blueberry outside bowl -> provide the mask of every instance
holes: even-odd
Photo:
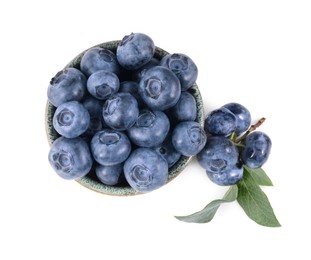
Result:
[[[86,176],[76,180],[79,183],[85,187],[100,193],[109,195],[124,196],[142,194],[127,185],[123,185],[111,186],[102,184],[97,178],[93,168]],[[45,123],[47,138],[50,146],[59,136],[59,134],[55,130],[52,123],[54,114],[56,109],[49,101],[47,101],[45,115]],[[203,104],[202,98],[198,87],[195,83],[188,91],[193,95],[196,101],[197,105],[197,112],[196,121],[200,123],[203,126],[204,121]],[[182,171],[187,165],[190,161],[192,157],[188,157],[182,156],[169,170],[169,177],[167,183],[169,182],[182,172]],[[96,45],[97,47],[101,47],[115,52],[120,41],[111,41]],[[73,67],[79,69],[80,67],[80,62],[83,55],[87,50],[85,50],[74,58],[74,59],[67,64],[66,67]],[[160,59],[165,56],[168,52],[156,46],[154,57]]]

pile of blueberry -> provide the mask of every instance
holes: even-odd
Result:
[[[260,168],[267,160],[269,156],[271,148],[271,140],[265,133],[258,131],[253,131],[264,121],[264,117],[255,125],[251,126],[251,116],[249,110],[240,104],[236,103],[229,103],[219,108],[214,110],[206,116],[204,128],[208,135],[205,147],[196,155],[199,163],[206,171],[207,175],[211,181],[219,185],[226,186],[237,184],[243,177],[243,164],[251,168]]]
[[[197,111],[196,99],[188,91],[195,83],[198,73],[197,66],[188,56],[178,53],[165,55],[160,61],[154,57],[155,47],[153,40],[149,36],[139,33],[133,33],[124,37],[114,52],[104,48],[96,47],[91,48],[83,54],[79,68],[68,67],[57,73],[52,79],[48,88],[48,100],[56,108],[53,117],[53,126],[59,136],[51,146],[49,154],[49,162],[57,174],[65,179],[77,179],[87,175],[94,168],[98,180],[107,185],[118,185],[123,182],[139,192],[149,192],[162,186],[167,182],[169,168],[175,164],[181,156],[193,156],[203,149],[206,143],[206,135],[202,126],[196,121]]]

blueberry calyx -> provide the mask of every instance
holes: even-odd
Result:
[[[144,166],[140,165],[136,165],[131,169],[131,173],[130,175],[131,179],[135,182],[137,186],[141,187],[144,186],[148,186],[152,181],[152,174],[149,169]]]
[[[223,170],[227,167],[227,162],[225,160],[221,159],[214,159],[210,160],[210,168],[211,172],[217,172],[217,173],[222,171]]]
[[[187,70],[188,66],[188,62],[186,58],[187,57],[182,56],[178,54],[173,54],[170,60],[168,60],[168,67],[176,74],[177,74],[184,70]]]
[[[205,139],[204,135],[203,130],[196,126],[191,127],[188,131],[188,134],[192,143],[196,145],[199,145],[203,143]]]
[[[73,114],[70,110],[66,109],[63,109],[58,115],[57,120],[59,125],[62,126],[70,126],[74,120],[74,112]]]
[[[110,96],[112,94],[112,90],[109,85],[105,84],[103,84],[95,87],[96,93],[96,94],[99,98],[103,99]]]
[[[145,112],[138,117],[136,124],[139,127],[151,127],[154,123],[156,121],[156,117],[155,114],[150,111],[147,111]]]
[[[113,97],[115,98],[111,98],[107,100],[106,101],[104,105],[104,114],[107,115],[112,115],[117,108],[119,103],[121,99],[118,97]]]
[[[154,99],[158,99],[158,98],[162,91],[162,85],[160,80],[155,78],[149,78],[145,83],[145,91],[150,97]]]
[[[112,62],[113,60],[112,54],[108,51],[105,49],[100,49],[102,50],[98,50],[100,51],[98,52],[100,56],[100,58],[106,62]]]
[[[129,35],[124,36],[121,42],[120,43],[121,46],[125,45],[133,39],[134,35],[134,33],[132,33]]]
[[[117,133],[111,132],[113,133],[108,132],[104,132],[100,134],[99,139],[101,143],[108,145],[114,144],[118,142],[120,140],[121,136]]]
[[[71,154],[63,150],[58,153],[54,153],[52,156],[52,159],[54,163],[54,165],[57,170],[61,170],[64,172],[69,173],[71,170],[74,164],[74,160],[72,155]]]

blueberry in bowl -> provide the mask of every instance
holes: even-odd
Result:
[[[69,179],[73,179],[85,187],[97,192],[109,195],[124,196],[140,194],[156,189],[169,182],[181,173],[193,156],[181,155],[172,145],[172,134],[176,124],[171,123],[169,115],[181,96],[181,86],[178,77],[166,67],[153,68],[161,63],[151,61],[156,60],[160,62],[169,53],[157,46],[152,47],[152,41],[146,38],[151,46],[140,56],[133,58],[133,41],[140,40],[146,36],[138,36],[134,34],[124,38],[120,41],[103,42],[84,51],[71,60],[63,69],[66,73],[75,73],[80,76],[77,82],[66,80],[61,88],[66,88],[67,94],[62,95],[58,93],[54,95],[58,98],[56,103],[48,99],[45,114],[45,123],[48,142],[51,147],[56,143],[60,143],[59,139],[64,139],[70,145],[74,140],[78,140],[81,145],[80,153],[76,155],[73,150],[64,151],[56,151],[54,156],[50,156],[50,162],[54,170],[62,166],[63,174]],[[79,130],[80,136],[72,135],[71,129],[67,138],[57,131],[53,122],[57,108],[67,101],[80,103],[85,109],[80,108],[89,118],[87,123]],[[192,109],[195,113],[191,119],[203,128],[204,123],[203,102],[198,86],[194,83],[184,92],[192,96],[195,101],[196,109]],[[110,80],[93,82],[88,90],[87,81],[101,74],[119,78],[120,84],[114,83]],[[87,158],[82,168],[84,172],[72,172],[72,168],[76,170],[79,164],[75,165],[71,159]],[[65,125],[77,119],[69,113],[63,113],[62,121]],[[133,65],[127,60],[125,47],[128,43]],[[133,82],[130,90],[125,90],[122,86],[124,81]],[[166,74],[173,83],[173,89],[167,89]],[[140,158],[149,154],[151,159],[140,160]],[[59,73],[60,79],[54,78],[56,82],[66,77]],[[152,136],[148,142],[148,137],[142,136],[149,132]],[[139,79],[136,78],[139,70],[143,71]],[[140,141],[132,141],[134,134]],[[96,98],[96,89],[98,94],[101,98]],[[118,52],[118,46],[123,47]],[[157,89],[162,84],[163,89]],[[163,174],[157,175],[159,170]],[[141,131],[145,127],[147,131]]]

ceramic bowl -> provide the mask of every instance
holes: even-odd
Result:
[[[79,183],[85,187],[100,193],[109,195],[124,196],[141,194],[129,186],[112,186],[106,185],[100,182],[97,178],[93,168],[89,173],[89,174],[82,178],[75,180]],[[47,137],[50,146],[58,137],[60,136],[53,127],[52,121],[54,113],[56,109],[49,101],[47,101],[45,115],[45,122]],[[203,127],[204,118],[203,111],[203,104],[201,95],[198,87],[195,83],[188,91],[193,95],[196,101],[197,107],[197,114],[196,121],[200,123]],[[182,156],[169,170],[169,175],[167,183],[174,179],[177,175],[178,176],[191,160],[191,157]],[[115,52],[120,41],[111,41],[95,45],[103,48],[108,49]],[[68,63],[66,67],[80,68],[80,62],[83,55],[87,50],[85,50]],[[164,50],[156,46],[154,57],[160,60],[163,57],[169,53]]]

